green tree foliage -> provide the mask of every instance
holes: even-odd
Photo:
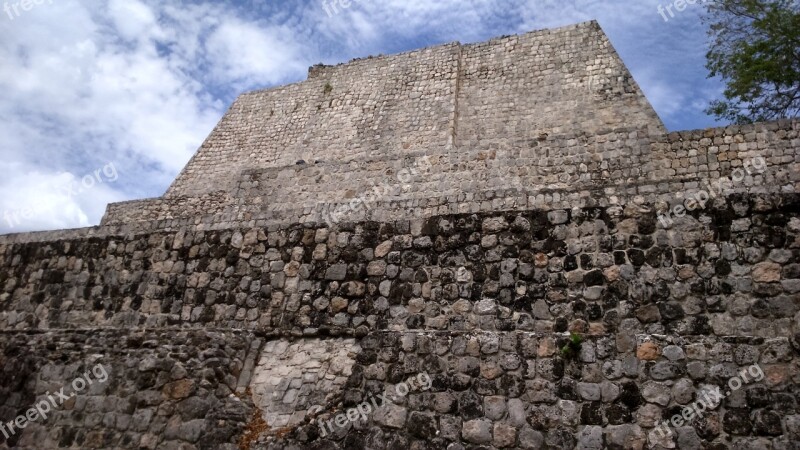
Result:
[[[707,66],[711,77],[720,76],[726,86],[724,93],[725,99],[712,102],[707,112],[720,118],[739,123],[772,120],[785,117],[797,117],[800,112],[800,0],[719,0],[708,3],[705,21],[710,26],[711,47],[707,54]]]

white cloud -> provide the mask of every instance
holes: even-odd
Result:
[[[136,40],[144,38],[152,34],[159,34],[155,16],[152,10],[148,6],[141,2],[136,0],[111,0],[109,4],[109,15],[120,37],[127,40]]]
[[[63,228],[93,225],[91,217],[103,214],[105,204],[122,200],[121,196],[113,189],[114,177],[105,176],[101,168],[98,176],[92,171],[82,176],[61,172],[44,172],[35,167],[25,167],[18,164],[0,164],[0,168],[6,175],[0,183],[0,191],[14,191],[14,197],[6,196],[0,197],[0,229],[6,232],[18,232],[56,227]]]
[[[248,23],[235,19],[224,22],[211,33],[207,43],[209,57],[217,63],[210,69],[219,82],[235,81],[241,89],[255,85],[277,84],[293,76],[301,76],[309,67],[301,62],[302,49],[286,37],[293,34],[290,29],[275,27],[266,30],[255,24]]]
[[[655,109],[664,117],[669,117],[681,111],[686,101],[686,91],[679,86],[674,84],[675,80],[665,80],[655,74],[650,70],[639,73],[638,81],[648,99]]]
[[[308,12],[319,21],[320,32],[334,41],[352,48],[380,48],[387,44],[392,44],[399,38],[414,40],[422,36],[431,36],[439,42],[450,42],[455,41],[470,42],[484,39],[492,33],[491,29],[498,25],[498,17],[503,17],[506,35],[510,21],[507,18],[516,16],[520,6],[520,1],[483,0],[442,0],[438,1],[418,0],[387,0],[379,2],[371,0],[352,1],[350,8],[343,8],[340,2],[326,1],[327,5],[336,4],[326,10],[322,3],[311,2],[313,8]]]

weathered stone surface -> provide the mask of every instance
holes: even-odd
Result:
[[[652,342],[645,342],[639,346],[637,350],[637,357],[641,360],[650,360],[650,361],[658,359],[661,354],[660,347],[659,349],[658,345]]]
[[[597,426],[587,426],[578,432],[578,444],[576,448],[586,450],[600,450],[604,448],[603,432],[601,427]]]
[[[526,427],[519,431],[519,444],[521,448],[529,450],[538,449],[543,448],[544,438],[541,432],[535,430],[529,427]]]
[[[577,383],[577,391],[581,398],[585,400],[593,401],[597,401],[601,399],[601,392],[599,384],[591,383]]]
[[[496,396],[492,396],[490,397],[486,397],[484,401],[484,413],[486,417],[492,420],[499,420],[505,417],[506,411],[506,400],[504,397]]]
[[[639,425],[631,424],[625,424],[627,425],[607,426],[605,433],[605,442],[608,448],[622,448],[634,450],[641,450],[645,448],[646,442],[646,437],[644,432]]]
[[[755,265],[753,268],[752,275],[753,281],[767,283],[780,281],[781,277],[781,266],[778,264],[770,262],[766,262]]]
[[[492,440],[492,425],[491,421],[483,419],[478,419],[474,420],[471,420],[464,423],[462,431],[462,435],[465,441],[476,444],[489,444]]]
[[[695,450],[699,450],[704,447],[700,438],[693,427],[681,427],[676,429],[677,435],[677,448],[682,449]]]
[[[662,383],[654,382],[650,381],[643,384],[642,396],[646,401],[664,406],[665,406],[670,402],[671,395],[669,387]]]
[[[507,229],[509,225],[504,218],[490,218],[483,221],[483,231],[486,233],[495,233]]]
[[[336,264],[328,268],[325,275],[326,279],[331,280],[338,280],[340,281],[345,279],[347,271],[347,266],[344,264]]]
[[[682,348],[678,346],[674,345],[670,345],[665,347],[662,351],[663,356],[671,361],[679,361],[685,359],[685,354]]]
[[[399,429],[405,426],[408,413],[407,409],[390,403],[382,406],[377,409],[374,416],[376,423],[390,428]]]
[[[165,395],[172,399],[182,399],[188,397],[194,393],[195,388],[195,384],[194,380],[188,379],[182,379],[165,385],[164,390]]]
[[[493,440],[492,442],[495,447],[502,448],[515,448],[517,432],[514,427],[503,423],[495,423],[493,431]]]

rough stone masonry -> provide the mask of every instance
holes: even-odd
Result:
[[[0,236],[0,420],[18,432],[0,436],[3,448],[246,449],[798,449],[800,438],[800,123],[792,120],[668,134],[596,22],[465,45],[451,44],[331,67],[313,66],[306,82],[241,95],[163,197],[110,205],[100,227]],[[666,226],[657,217],[758,156],[767,169],[747,176]],[[108,380],[76,393],[44,419],[24,417],[25,412],[98,363],[108,369]],[[425,158],[420,175],[330,225],[320,218]],[[720,404],[665,431],[660,427],[715,388],[728,391]],[[431,376],[430,388],[392,396],[395,386],[422,373]],[[764,376],[731,391],[731,378],[756,365]],[[337,422],[336,418],[369,400],[376,407],[370,413]]]

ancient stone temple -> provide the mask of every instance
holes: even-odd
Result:
[[[0,438],[5,448],[241,449],[670,449],[798,449],[800,435],[800,122],[784,121],[669,134],[598,25],[592,22],[467,45],[453,44],[311,69],[305,82],[240,95],[168,191],[160,198],[109,205],[100,227],[0,236]]]

